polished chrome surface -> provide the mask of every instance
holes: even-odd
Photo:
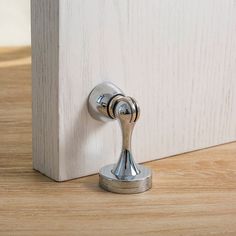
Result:
[[[95,87],[91,92],[88,99],[88,110],[91,116],[95,119],[101,121],[108,121],[113,119],[109,116],[108,111],[108,107],[109,103],[112,99],[113,98],[119,95],[124,96],[123,92],[111,82],[103,82]]]
[[[118,120],[119,121],[122,132],[122,137],[123,142],[122,145],[122,149],[119,160],[116,166],[115,165],[112,171],[112,172],[118,179],[125,180],[129,180],[140,173],[140,171],[138,167],[133,158],[131,150],[131,141],[133,129],[136,121],[139,116],[140,110],[134,101],[129,97],[122,97],[117,99],[117,102],[114,111],[115,116]]]
[[[106,121],[117,119],[119,121],[122,132],[122,150],[117,164],[109,165],[102,168],[99,172],[99,184],[105,190],[117,193],[138,193],[143,192],[151,188],[152,182],[152,177],[151,170],[141,165],[136,164],[132,155],[131,146],[132,135],[135,124],[139,118],[140,114],[140,109],[135,99],[131,97],[125,96],[123,92],[113,84],[109,82],[105,82],[95,87],[90,94],[88,100],[88,110],[91,116],[97,120]]]
[[[137,165],[140,171],[140,173],[129,180],[121,180],[117,178],[116,177],[116,176],[112,174],[112,170],[114,167],[115,166],[113,164],[105,166],[99,170],[99,185],[104,189],[111,192],[125,194],[131,194],[140,193],[144,192],[148,190],[152,187],[152,174],[150,169],[142,165]]]

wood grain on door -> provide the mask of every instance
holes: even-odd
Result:
[[[95,173],[104,165],[116,162],[121,148],[121,139],[118,124],[103,124],[92,119],[87,112],[87,97],[94,86],[103,81],[112,81],[128,94],[136,98],[141,108],[141,116],[134,132],[133,141],[133,151],[137,162],[144,162],[236,140],[236,33],[236,4],[234,0],[207,0],[203,1],[175,0],[129,0],[122,1],[114,0],[60,0],[42,1],[32,0],[33,95],[33,158],[34,168],[56,180],[61,181]]]

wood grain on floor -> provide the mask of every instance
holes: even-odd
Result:
[[[55,182],[37,172],[32,170],[31,151],[31,85],[30,48],[1,48],[0,53],[0,235],[172,235],[236,235],[236,143],[233,143],[152,162],[145,164],[153,169],[153,189],[145,193],[134,195],[121,195],[105,192],[98,187],[98,176],[96,175],[61,183]]]

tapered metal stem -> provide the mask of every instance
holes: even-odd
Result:
[[[135,163],[131,150],[131,142],[133,130],[135,123],[136,122],[138,117],[139,111],[137,104],[129,97],[122,97],[119,102],[118,100],[114,109],[115,111],[115,116],[119,121],[122,132],[122,141],[123,139],[122,145],[122,149],[118,163],[115,166],[112,171],[112,172],[118,179],[125,180],[129,180],[134,179],[132,178],[140,173],[140,171],[137,164]]]

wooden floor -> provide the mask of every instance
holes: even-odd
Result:
[[[98,187],[98,176],[96,175],[61,183],[56,183],[32,169],[31,152],[31,111],[30,48],[13,48],[5,49],[1,48],[0,53],[0,235],[114,235],[190,235],[236,235],[236,143],[229,144],[186,154],[149,163],[146,165],[153,169],[153,189],[145,193],[134,195],[121,195],[105,192]]]

